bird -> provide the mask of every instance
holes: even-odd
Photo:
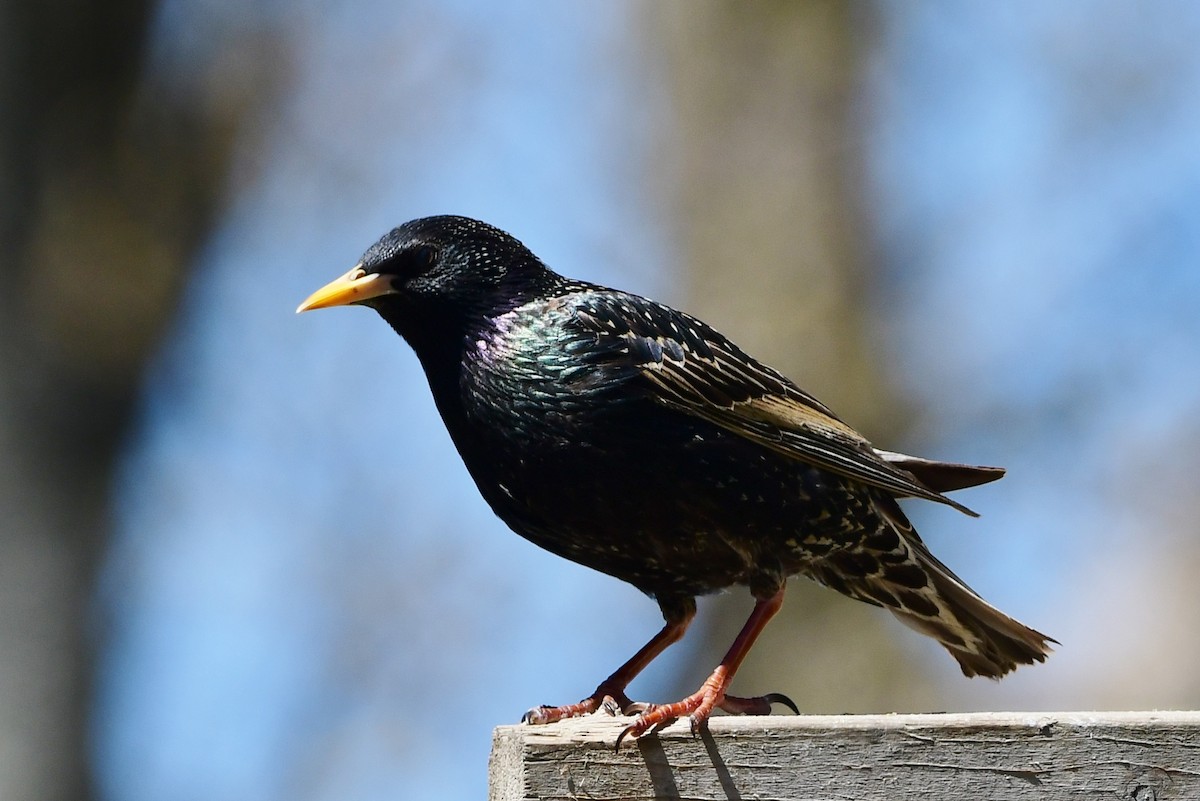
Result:
[[[782,693],[743,698],[727,692],[740,664],[781,604],[789,577],[804,576],[859,601],[885,609],[905,624],[944,645],[966,676],[1001,677],[1021,665],[1044,661],[1057,641],[1013,619],[987,602],[932,554],[897,502],[905,497],[929,500],[978,516],[946,493],[1000,479],[1003,468],[943,462],[879,449],[789,378],[752,357],[715,329],[689,314],[641,296],[558,275],[514,236],[474,218],[447,215],[419,218],[396,227],[372,245],[350,271],[314,292],[296,312],[350,305],[373,308],[416,353],[444,425],[484,501],[511,530],[545,550],[631,584],[658,603],[665,625],[580,702],[533,707],[522,718],[528,724],[545,724],[602,710],[633,715],[616,744],[687,715],[696,732],[717,708],[733,714],[769,714],[775,703],[799,709]],[[743,585],[754,599],[754,608],[726,654],[697,691],[674,703],[634,703],[625,692],[631,681],[670,645],[680,640],[697,613],[696,598]]]

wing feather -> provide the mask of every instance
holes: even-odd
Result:
[[[694,317],[641,297],[619,293],[585,293],[576,309],[576,321],[594,337],[595,354],[605,354],[615,367],[632,370],[634,380],[642,383],[653,400],[677,411],[705,420],[779,453],[901,496],[913,496],[943,503],[974,516],[974,512],[918,480],[894,454],[878,451],[863,437],[822,404],[777,371],[753,359],[717,331]]]

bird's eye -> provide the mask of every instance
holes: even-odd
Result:
[[[417,271],[423,271],[433,265],[437,256],[436,249],[428,245],[423,245],[416,249],[413,255],[413,263]]]

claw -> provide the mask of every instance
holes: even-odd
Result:
[[[660,719],[652,713],[662,707],[647,704],[649,711],[638,715],[636,719],[619,734],[614,745],[614,752],[619,753],[622,741],[628,736],[632,736],[635,740],[654,727],[667,724],[678,716],[672,715]]]
[[[614,753],[619,753],[622,741],[625,737],[631,733],[634,728],[635,727],[631,725],[622,730],[618,736],[614,748]]]
[[[797,715],[801,714],[799,709],[795,702],[787,696],[781,693],[770,693],[762,697],[770,704],[780,704],[789,708],[793,713]]]
[[[544,705],[529,709],[521,718],[522,723],[533,725],[543,725],[574,717],[579,717],[597,712],[602,712],[614,717],[620,714],[637,714],[653,705],[631,701],[624,692],[606,692],[602,686],[591,696],[577,703],[557,707]]]
[[[528,709],[521,717],[521,723],[529,725],[541,725],[553,722],[558,718],[551,717],[551,711],[555,708],[543,705]]]
[[[603,713],[611,717],[615,717],[623,712],[622,708],[616,699],[610,695],[605,695],[601,701],[597,710],[598,713]]]
[[[594,712],[601,703],[601,699],[596,697],[590,697],[578,703],[559,707],[543,705],[529,709],[522,717],[522,723],[533,725],[543,725],[556,722],[567,718],[580,716]]]
[[[781,704],[788,707],[796,714],[800,714],[798,708],[794,702],[785,695],[778,693],[770,693],[762,696],[747,698],[728,696],[715,705],[731,714],[748,715],[767,715],[771,713],[773,704]]]
[[[623,730],[618,737],[615,746],[618,751],[623,740],[627,737],[638,738],[650,729],[687,715],[692,736],[698,736],[704,730],[714,708],[720,708],[732,714],[766,715],[771,713],[771,705],[775,703],[783,704],[799,714],[797,706],[784,694],[772,693],[757,697],[747,698],[724,695],[719,679],[714,676],[704,683],[698,691],[676,703],[660,705],[644,704],[631,704],[624,710],[629,714],[634,706],[645,708],[630,725]]]
[[[689,715],[693,732],[703,725],[717,702],[722,699],[723,692],[707,681],[697,692],[676,703],[660,705],[652,705],[645,711],[638,715],[632,723],[621,732],[616,741],[615,749],[619,750],[621,742],[629,735],[636,739],[652,728],[666,724],[684,715]]]

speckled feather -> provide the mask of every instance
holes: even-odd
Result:
[[[515,239],[490,226],[460,217],[415,220],[391,232],[363,256],[362,269],[391,276],[393,292],[367,301],[412,345],[426,371],[439,411],[474,481],[494,512],[521,536],[558,555],[629,582],[658,600],[668,620],[680,617],[697,596],[741,583],[761,600],[777,592],[791,575],[805,575],[853,598],[886,608],[915,629],[939,639],[967,674],[999,677],[1019,664],[1044,660],[1050,640],[987,604],[929,552],[894,500],[901,496],[934,500],[974,514],[942,493],[996,479],[1003,470],[933,462],[876,449],[816,399],[694,317],[636,295],[563,278],[547,268]]]

